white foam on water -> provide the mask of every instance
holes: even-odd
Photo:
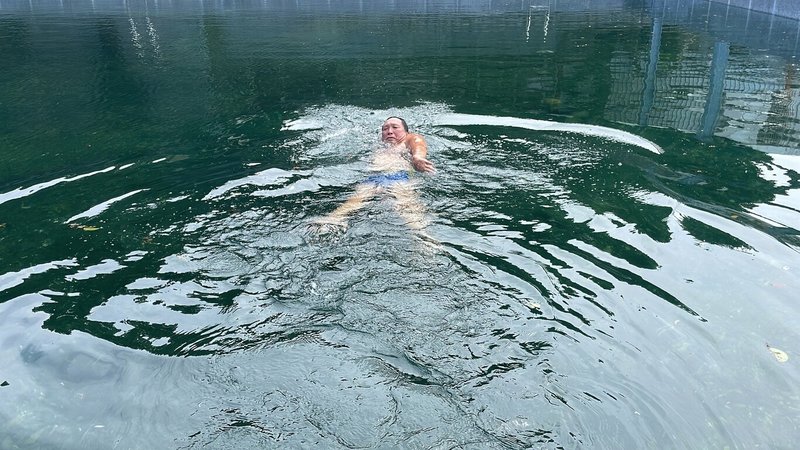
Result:
[[[380,128],[384,120],[391,116],[398,116],[405,119],[413,132],[419,126],[430,125],[435,117],[451,112],[451,107],[441,103],[423,103],[412,107],[378,109],[378,110],[346,105],[339,105],[335,104],[311,108],[302,112],[301,116],[292,120],[285,121],[282,127],[282,131],[311,131],[313,136],[321,140],[328,140],[339,136],[368,135],[374,141],[379,141],[380,135]]]
[[[307,118],[300,118],[298,119],[285,121],[280,131],[299,131],[312,130],[324,128],[323,124]]]
[[[663,153],[663,149],[656,143],[628,132],[603,126],[575,123],[563,123],[536,119],[454,113],[451,107],[442,103],[424,103],[415,106],[374,110],[352,106],[334,105],[312,108],[304,112],[300,118],[284,122],[282,130],[307,131],[311,133],[311,137],[323,142],[333,140],[340,144],[356,135],[355,143],[379,140],[379,128],[383,121],[389,116],[399,116],[404,118],[410,126],[410,131],[431,131],[430,127],[483,125],[521,128],[536,131],[563,132],[596,137],[639,147],[657,154]]]

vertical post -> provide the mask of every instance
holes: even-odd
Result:
[[[773,0],[773,6],[770,15],[770,21],[768,34],[767,39],[767,43],[769,44],[772,34],[774,22],[776,17],[777,3]]]
[[[642,97],[642,105],[639,117],[639,125],[646,126],[648,123],[649,115],[653,105],[655,97],[655,84],[657,64],[660,52],[660,46],[662,30],[662,19],[656,16],[653,21],[649,58]]]
[[[794,50],[796,53],[798,46],[798,42],[800,39],[800,22],[798,22],[798,27],[796,35],[795,42]]]
[[[724,88],[725,72],[728,64],[729,46],[727,42],[720,41],[715,44],[712,59],[709,90],[703,115],[701,127],[697,135],[701,140],[705,140],[709,139],[713,136],[722,105],[722,100]]]
[[[745,26],[745,31],[747,31],[749,27],[750,13],[751,15],[752,7],[752,0],[750,0],[747,9],[747,16]]]

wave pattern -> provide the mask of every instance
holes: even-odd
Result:
[[[717,447],[729,442],[758,442],[746,429],[796,424],[791,403],[776,386],[798,376],[777,373],[765,344],[797,335],[796,329],[763,326],[791,312],[797,278],[790,275],[797,253],[796,229],[767,218],[771,207],[795,215],[796,183],[788,181],[781,199],[746,208],[716,201],[712,193],[723,187],[733,191],[738,181],[694,176],[630,137],[613,143],[589,129],[537,131],[512,120],[461,115],[456,125],[447,105],[425,104],[403,109],[381,111],[334,105],[307,110],[285,124],[278,147],[292,152],[294,169],[246,165],[237,177],[199,179],[197,188],[160,187],[95,194],[95,206],[60,212],[74,236],[75,251],[0,276],[3,320],[18,338],[26,326],[42,330],[1,351],[12,373],[29,375],[32,387],[47,373],[66,373],[70,388],[56,397],[82,396],[73,412],[99,405],[104,391],[121,390],[130,401],[124,414],[117,403],[99,409],[117,416],[94,416],[84,442],[100,442],[119,434],[134,445],[233,448],[252,446],[536,448],[589,447],[649,448],[668,442],[694,442],[701,447]],[[421,178],[418,189],[430,223],[425,241],[408,230],[386,199],[378,198],[351,218],[349,229],[340,234],[316,235],[306,225],[344,200],[362,177],[382,119],[400,114],[428,138],[438,175]],[[54,403],[16,411],[9,422],[58,442],[71,442],[79,420],[61,416],[57,428],[47,425]],[[159,441],[158,433],[131,435],[132,430],[160,426],[137,415],[149,400],[163,406],[162,413],[189,418],[177,429],[159,436],[179,436],[175,442]],[[0,196],[10,203],[40,190],[89,181],[64,178]],[[136,376],[148,376],[176,402],[128,389]],[[790,158],[760,164],[764,176],[792,181]],[[147,179],[158,164],[136,164],[126,170]],[[48,343],[48,332],[71,336],[57,345]],[[123,222],[151,225],[122,233]],[[788,444],[788,436],[775,435],[771,444]],[[763,380],[744,391],[742,380]],[[734,419],[722,414],[731,408],[741,411]],[[201,164],[179,158],[173,164]],[[100,170],[92,178],[116,175]]]

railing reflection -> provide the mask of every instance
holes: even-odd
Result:
[[[710,72],[710,81],[701,127],[698,133],[698,137],[702,140],[706,140],[712,137],[716,127],[720,112],[722,106],[725,76],[725,71],[728,65],[729,45],[727,42],[717,42],[714,47]]]
[[[606,114],[608,120],[675,129],[695,133],[700,140],[707,140],[714,136],[723,136],[757,149],[774,153],[800,154],[797,135],[800,130],[800,101],[794,59],[798,54],[800,39],[800,22],[697,0],[681,0],[674,2],[655,0],[650,7],[653,20],[647,68],[640,78],[631,76],[626,67],[630,62],[623,59],[611,63],[614,84]],[[685,28],[700,28],[714,39],[713,50],[707,51],[700,46],[687,46],[675,60],[659,66],[662,24]],[[641,88],[641,101],[637,112],[632,109],[631,93]],[[750,49],[731,53],[732,44]]]
[[[33,11],[37,12],[54,11],[78,12],[84,11],[122,12],[136,8],[150,8],[160,11],[191,11],[212,12],[249,9],[286,11],[295,10],[322,13],[327,11],[338,12],[370,12],[383,11],[429,13],[527,11],[530,6],[546,8],[559,11],[616,10],[630,7],[632,3],[644,5],[644,0],[633,2],[622,0],[419,0],[386,0],[382,1],[368,0],[198,0],[185,2],[181,1],[161,0],[0,0],[0,11]]]
[[[251,10],[309,15],[390,13],[401,12],[425,14],[477,14],[503,12],[519,14],[521,30],[515,51],[526,45],[533,51],[557,51],[575,30],[559,29],[561,18],[576,11],[599,11],[596,15],[618,10],[635,11],[650,28],[649,46],[644,54],[624,51],[612,53],[607,61],[584,62],[610,68],[607,107],[599,113],[604,120],[676,129],[695,134],[701,139],[723,136],[756,148],[773,152],[797,153],[800,127],[800,101],[794,58],[800,55],[800,22],[707,0],[644,0],[640,2],[567,0],[401,0],[388,1],[344,0],[218,0],[175,1],[164,0],[0,0],[0,18],[15,14],[51,13],[72,16],[82,12],[123,17],[135,52],[141,58],[151,55],[160,60],[162,39],[157,32],[157,18],[174,12],[208,16]],[[672,54],[664,60],[662,41],[674,28],[695,30],[702,40],[685,44],[678,55]],[[542,71],[525,80],[519,76],[512,81],[526,84],[527,91],[544,91],[546,86],[555,86],[565,74],[549,76]],[[253,36],[251,30],[242,30],[232,34],[230,39],[266,40],[266,35]],[[554,94],[544,100],[555,104],[562,101]],[[486,56],[497,50],[487,44]],[[346,55],[349,50],[341,45],[336,49]],[[595,94],[580,92],[590,98]]]
[[[646,126],[648,122],[648,117],[654,101],[655,95],[655,84],[656,70],[660,49],[661,41],[662,25],[661,18],[655,18],[653,21],[652,34],[648,64],[645,78],[642,102],[642,106],[639,119],[639,125]]]

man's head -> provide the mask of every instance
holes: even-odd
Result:
[[[408,126],[404,119],[394,116],[393,116],[386,119],[383,124],[381,130],[381,137],[382,141],[394,144],[401,142],[406,136],[408,132]]]

